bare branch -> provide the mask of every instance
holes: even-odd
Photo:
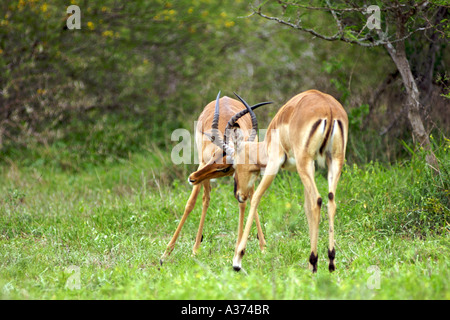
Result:
[[[366,47],[374,47],[383,45],[392,46],[393,43],[401,42],[407,39],[417,32],[427,30],[434,27],[429,22],[427,26],[417,28],[411,31],[402,37],[395,39],[389,39],[388,34],[378,31],[379,40],[375,40],[368,34],[363,38],[358,38],[354,39],[345,36],[343,31],[341,22],[334,11],[334,8],[322,8],[331,11],[339,29],[334,35],[328,36],[320,33],[313,29],[302,26],[300,22],[295,24],[277,17],[269,16],[261,12],[261,6],[251,14],[256,14],[268,20],[271,20],[290,27],[294,29],[301,30],[321,39],[329,41],[335,41],[337,40]],[[362,11],[364,8],[358,8],[362,10],[352,10],[355,11]],[[310,7],[318,10],[319,8]]]
[[[308,28],[304,27],[299,24],[294,24],[288,21],[283,20],[277,17],[268,16],[264,14],[259,10],[254,12],[256,14],[268,20],[276,21],[277,22],[288,26],[295,29],[303,31],[309,33],[314,36],[328,41],[334,41],[338,40],[343,41],[348,43],[357,44],[366,47],[374,47],[379,45],[383,45],[384,43],[380,41],[368,42],[363,41],[369,41],[369,38],[367,37],[360,39],[350,39],[346,37],[338,31],[337,33],[332,36],[327,36],[317,32],[313,29]]]
[[[344,32],[343,31],[342,24],[339,18],[338,18],[336,13],[335,10],[331,9],[331,5],[329,1],[329,0],[326,1],[326,2],[328,6],[331,10],[331,12],[335,20],[340,34],[343,35]]]
[[[365,13],[367,8],[366,6],[361,7],[345,8],[334,8],[328,5],[328,7],[313,7],[297,3],[288,2],[279,0],[278,2],[286,6],[292,6],[310,10],[326,11],[345,12],[360,12]],[[389,11],[396,9],[406,8],[411,7],[416,8],[423,9],[430,4],[428,0],[412,4],[402,4],[398,3],[394,5],[381,8],[380,7],[380,11],[384,12]],[[445,7],[450,7],[450,6],[446,5],[441,5]]]

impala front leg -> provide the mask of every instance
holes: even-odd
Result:
[[[194,208],[196,201],[197,198],[202,185],[200,184],[201,185],[196,185],[194,186],[188,201],[185,207],[185,210],[183,215],[176,230],[163,255],[160,260],[160,265],[162,265],[164,261],[170,254],[173,250],[177,239],[186,220],[189,215]]]
[[[264,251],[266,243],[265,239],[260,222],[258,212],[256,212],[255,216],[255,220],[257,228],[257,232],[260,248],[261,251]]]
[[[244,218],[245,216],[246,202],[242,203],[239,203],[239,217],[238,232],[238,236],[235,248],[235,255],[237,254],[237,250],[240,243],[242,239],[243,234]],[[265,245],[266,245],[265,238],[263,233],[258,215],[257,211],[256,213],[255,222],[256,222],[258,239],[259,241],[261,251],[264,251]]]
[[[239,203],[239,216],[238,231],[238,235],[236,244],[235,249],[235,256],[237,253],[238,246],[242,239],[243,232],[244,218],[245,216],[246,202],[242,202],[244,203]]]
[[[256,224],[257,228],[257,234],[261,251],[264,251],[266,243],[265,239],[261,226],[259,217],[258,212],[256,212],[255,219]],[[254,186],[250,194],[250,201],[252,200],[254,192]]]
[[[268,164],[266,169],[266,173],[263,177],[257,189],[252,198],[251,202],[251,206],[249,214],[243,235],[238,247],[235,255],[233,259],[233,269],[238,272],[241,268],[242,258],[245,253],[245,249],[252,225],[257,213],[257,208],[262,197],[265,192],[271,184],[275,177],[281,165],[282,161],[277,161]]]
[[[208,210],[209,205],[210,201],[210,193],[211,191],[210,180],[205,180],[203,183],[204,190],[203,197],[203,204],[201,217],[197,234],[195,242],[193,249],[193,254],[194,256],[197,252],[203,239],[203,235],[202,232],[205,219],[207,210]]]

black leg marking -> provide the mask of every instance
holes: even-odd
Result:
[[[331,191],[328,195],[329,200],[332,201],[334,198],[334,196],[332,192]]]
[[[318,259],[318,255],[314,255],[314,254],[312,251],[310,256],[309,261],[313,268],[312,272],[315,273],[317,272],[317,265]]]
[[[201,242],[203,242],[203,235],[202,233]]]
[[[320,209],[322,204],[322,199],[320,196],[317,200],[317,203],[319,207]]]
[[[328,248],[328,256],[330,261],[329,264],[329,271],[331,272],[335,271],[335,267],[334,262],[336,251],[335,253],[335,248],[334,248],[330,251]]]

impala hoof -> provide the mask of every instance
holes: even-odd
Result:
[[[233,259],[233,269],[236,271],[240,271],[242,267],[241,262],[242,264],[242,258],[245,253],[245,249],[242,250],[235,254],[235,255]]]

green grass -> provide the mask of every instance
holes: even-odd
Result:
[[[199,254],[193,257],[191,253],[198,225],[201,203],[200,197],[184,228],[172,254],[160,269],[159,260],[181,217],[192,187],[171,175],[172,168],[164,164],[164,155],[132,155],[126,160],[79,171],[65,171],[47,166],[27,166],[3,165],[0,170],[0,298],[7,299],[450,299],[449,183],[448,178],[449,158],[446,147],[439,150],[442,173],[438,177],[415,155],[411,161],[388,167],[373,162],[363,167],[345,166],[336,195],[338,207],[336,222],[336,272],[329,274],[327,265],[328,227],[325,195],[319,237],[319,269],[317,275],[308,271],[309,241],[307,224],[303,209],[303,188],[297,175],[288,173],[280,174],[261,202],[259,210],[267,244],[265,252],[261,254],[254,227],[243,262],[245,272],[235,273],[231,266],[237,230],[238,212],[237,203],[233,196],[231,178],[213,182],[212,198],[204,229],[204,239]],[[327,184],[323,172],[316,172],[316,178],[320,194],[327,195]]]

